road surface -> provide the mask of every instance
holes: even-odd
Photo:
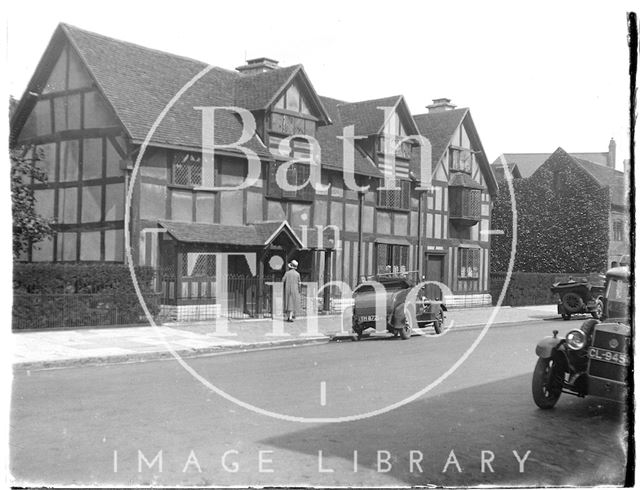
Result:
[[[174,360],[14,373],[11,417],[11,469],[15,484],[120,485],[461,485],[571,485],[622,484],[626,465],[625,440],[627,417],[620,406],[600,400],[563,395],[553,411],[538,410],[531,399],[530,384],[536,342],[556,328],[563,332],[580,324],[580,320],[568,322],[543,321],[519,326],[493,327],[459,367],[441,382],[436,382],[469,350],[481,330],[451,331],[442,337],[384,338],[218,355],[187,360],[191,369],[217,389],[242,402],[243,406],[213,392]],[[433,387],[410,403],[400,404],[433,383]]]

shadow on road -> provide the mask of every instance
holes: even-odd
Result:
[[[530,392],[530,375],[523,375],[439,395],[434,394],[386,414],[354,422],[322,425],[262,440],[264,444],[316,457],[321,450],[323,457],[318,469],[319,480],[324,474],[319,470],[334,470],[333,477],[347,484],[353,480],[375,485],[377,476],[391,477],[405,484],[426,485],[584,485],[623,484],[626,462],[625,411],[623,406],[604,401],[563,395],[555,409],[542,411],[534,405]],[[492,458],[491,465],[482,467],[483,450],[486,461]],[[354,451],[357,451],[357,461],[354,473]],[[522,470],[517,458],[524,461]],[[378,463],[378,450],[383,461]]]

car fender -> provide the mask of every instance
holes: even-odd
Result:
[[[536,347],[536,355],[539,357],[544,359],[551,358],[553,353],[557,348],[559,344],[563,341],[563,339],[554,337],[546,337],[539,341]]]

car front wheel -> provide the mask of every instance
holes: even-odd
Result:
[[[552,359],[547,359],[539,358],[536,364],[533,375],[532,384],[532,392],[534,401],[539,408],[544,409],[550,409],[554,407],[561,395],[564,373],[563,369]]]

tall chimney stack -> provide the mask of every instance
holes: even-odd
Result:
[[[448,110],[455,109],[456,105],[451,104],[451,99],[445,98],[440,98],[436,99],[432,99],[433,103],[425,108],[429,109],[429,113],[442,112]]]
[[[609,146],[607,158],[607,166],[611,168],[615,168],[616,162],[616,144],[614,138],[610,138]]]
[[[277,60],[269,59],[271,58],[262,57],[249,60],[247,60],[245,65],[236,68],[236,70],[244,75],[251,75],[271,71],[279,68]]]

